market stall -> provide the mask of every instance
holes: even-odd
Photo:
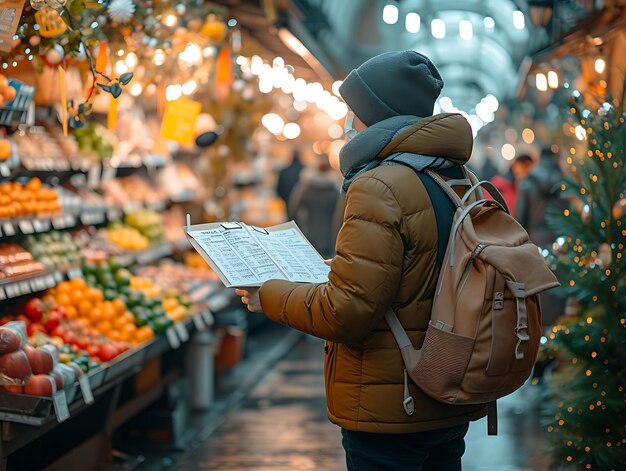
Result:
[[[258,178],[272,167],[252,168],[248,159],[255,154],[261,162],[270,151],[269,136],[277,143],[295,139],[304,131],[293,120],[308,107],[316,107],[316,119],[324,131],[317,145],[328,150],[341,134],[335,127],[348,110],[343,102],[319,83],[308,83],[279,57],[268,63],[256,53],[264,51],[223,7],[202,2],[33,0],[4,2],[0,40],[0,464],[0,469],[87,469],[112,458],[113,432],[166,394],[174,402],[168,420],[175,421],[175,409],[209,409],[214,368],[220,373],[234,366],[243,356],[248,317],[231,291],[224,288],[205,262],[191,248],[182,229],[187,213],[197,222],[239,217],[258,225],[284,222],[285,206],[268,190],[273,182]],[[271,112],[277,105],[285,119]],[[340,146],[332,146],[335,160]]]

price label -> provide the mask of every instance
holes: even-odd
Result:
[[[197,314],[192,317],[195,327],[198,331],[202,331],[206,330],[206,326],[204,322],[201,314]]]
[[[81,278],[83,277],[83,273],[81,268],[73,268],[68,271],[68,278],[73,279],[77,278]]]
[[[181,322],[176,322],[174,326],[178,334],[179,340],[180,338],[181,343],[186,343],[189,339],[189,335],[185,325]]]
[[[52,225],[56,230],[60,230],[65,228],[66,227],[65,218],[64,216],[57,216],[52,219]]]
[[[31,289],[29,281],[24,281],[20,283],[20,290],[22,294],[29,294],[31,293]]]
[[[70,417],[69,409],[67,403],[67,399],[64,391],[62,390],[54,393],[52,398],[56,416],[58,422],[62,422],[66,420]]]
[[[118,209],[112,208],[113,209],[109,209],[107,213],[107,217],[109,221],[115,221],[121,218],[121,213]]]
[[[10,173],[10,168],[5,164],[0,164],[0,174],[4,177],[9,177],[11,172]]]
[[[2,227],[3,230],[6,236],[14,236],[15,234],[15,229],[12,223],[8,222],[5,222]]]
[[[52,287],[55,286],[56,282],[54,276],[52,275],[48,275],[46,278],[46,283],[48,287]]]
[[[79,383],[82,395],[85,403],[90,404],[94,403],[94,398],[89,381],[87,376],[83,374],[79,378]]]
[[[180,347],[180,340],[174,327],[172,326],[167,329],[165,333],[170,347],[172,349],[176,349]]]
[[[202,313],[202,317],[204,321],[207,326],[210,326],[214,324],[214,317],[212,313],[208,308],[207,310]]]
[[[35,231],[32,223],[28,220],[23,220],[18,223],[18,224],[22,233],[25,234],[31,234]]]
[[[0,300],[2,300],[6,299],[6,294],[4,288],[0,287]]]
[[[116,175],[117,170],[116,168],[109,165],[108,165],[103,168],[103,170],[101,180],[103,182],[109,181],[114,179]]]
[[[63,274],[60,272],[58,271],[54,273],[54,280],[56,280],[56,283],[60,283],[63,279]]]
[[[18,296],[19,294],[19,289],[17,285],[13,284],[6,286],[5,290],[7,298],[13,298]]]
[[[43,226],[43,221],[38,219],[35,219],[33,222],[33,226],[35,231],[38,233],[42,232],[44,231]]]
[[[87,183],[90,188],[96,188],[99,186],[101,173],[101,165],[93,165],[88,172],[87,179]]]

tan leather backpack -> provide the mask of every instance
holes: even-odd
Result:
[[[517,390],[530,375],[537,355],[542,326],[539,293],[560,284],[547,266],[536,245],[530,242],[528,234],[510,214],[505,201],[494,185],[486,181],[479,182],[468,172],[469,179],[446,183],[436,172],[427,172],[457,206],[443,264],[440,272],[429,325],[421,349],[415,349],[394,312],[390,308],[385,317],[400,348],[405,366],[404,409],[411,416],[415,408],[408,387],[408,376],[430,397],[448,404],[487,404],[489,434],[497,434],[495,400]],[[473,184],[462,199],[458,197],[450,184]],[[481,187],[486,187],[495,200],[483,199]]]

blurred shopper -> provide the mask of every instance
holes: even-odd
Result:
[[[313,165],[303,170],[299,183],[294,188],[289,199],[288,210],[289,218],[294,220],[311,243],[324,258],[330,258],[334,256],[334,250],[336,235],[332,222],[340,194],[339,187],[332,168],[326,155],[318,156]]]
[[[328,282],[324,284],[306,284],[275,280],[265,282],[260,289],[236,290],[251,312],[262,311],[271,319],[326,340],[325,372],[328,418],[341,427],[348,471],[460,470],[468,422],[487,413],[484,405],[447,405],[429,397],[406,378],[401,353],[384,318],[385,312],[392,306],[415,346],[421,347],[429,321],[437,280],[452,222],[454,206],[443,192],[423,170],[430,167],[448,178],[463,178],[462,166],[469,160],[473,143],[471,127],[460,113],[445,113],[432,116],[435,101],[441,92],[443,81],[438,71],[428,58],[414,51],[384,53],[369,60],[348,75],[339,90],[351,110],[346,120],[346,136],[350,139],[341,150],[340,163],[346,200],[343,225],[339,233]],[[414,412],[406,408],[403,402],[405,387],[415,399]]]
[[[510,210],[512,216],[516,217],[516,209],[518,188],[522,180],[524,180],[532,168],[534,163],[533,159],[528,154],[522,154],[514,160],[506,175],[497,175],[490,179],[503,196]]]
[[[287,206],[289,202],[289,199],[293,189],[300,179],[300,175],[304,167],[300,159],[300,154],[299,149],[293,149],[292,162],[284,168],[280,170],[278,177],[276,192],[279,197],[283,199]]]
[[[559,164],[559,154],[555,152],[549,147],[542,149],[540,161],[529,173],[527,177],[520,183],[516,208],[516,218],[528,232],[531,240],[540,247],[547,248],[554,243],[556,236],[552,229],[548,227],[546,219],[546,209],[551,206],[563,206],[565,201],[560,198],[560,186],[563,180],[564,176]],[[541,296],[543,324],[548,327],[560,316],[564,314],[565,306],[565,300],[551,293],[542,293]]]

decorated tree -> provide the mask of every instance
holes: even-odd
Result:
[[[570,167],[569,177],[561,188],[571,204],[569,209],[552,212],[548,220],[559,236],[549,258],[562,284],[561,292],[575,305],[575,312],[560,319],[552,330],[544,356],[554,356],[558,361],[549,386],[550,401],[547,406],[547,424],[557,466],[579,469],[626,469],[626,429],[624,425],[626,414],[626,276],[624,258],[626,239],[626,168],[626,134],[625,115],[608,102],[603,103],[595,113],[585,108],[581,94],[575,92],[570,110],[569,123],[578,139],[572,144],[567,161]]]

